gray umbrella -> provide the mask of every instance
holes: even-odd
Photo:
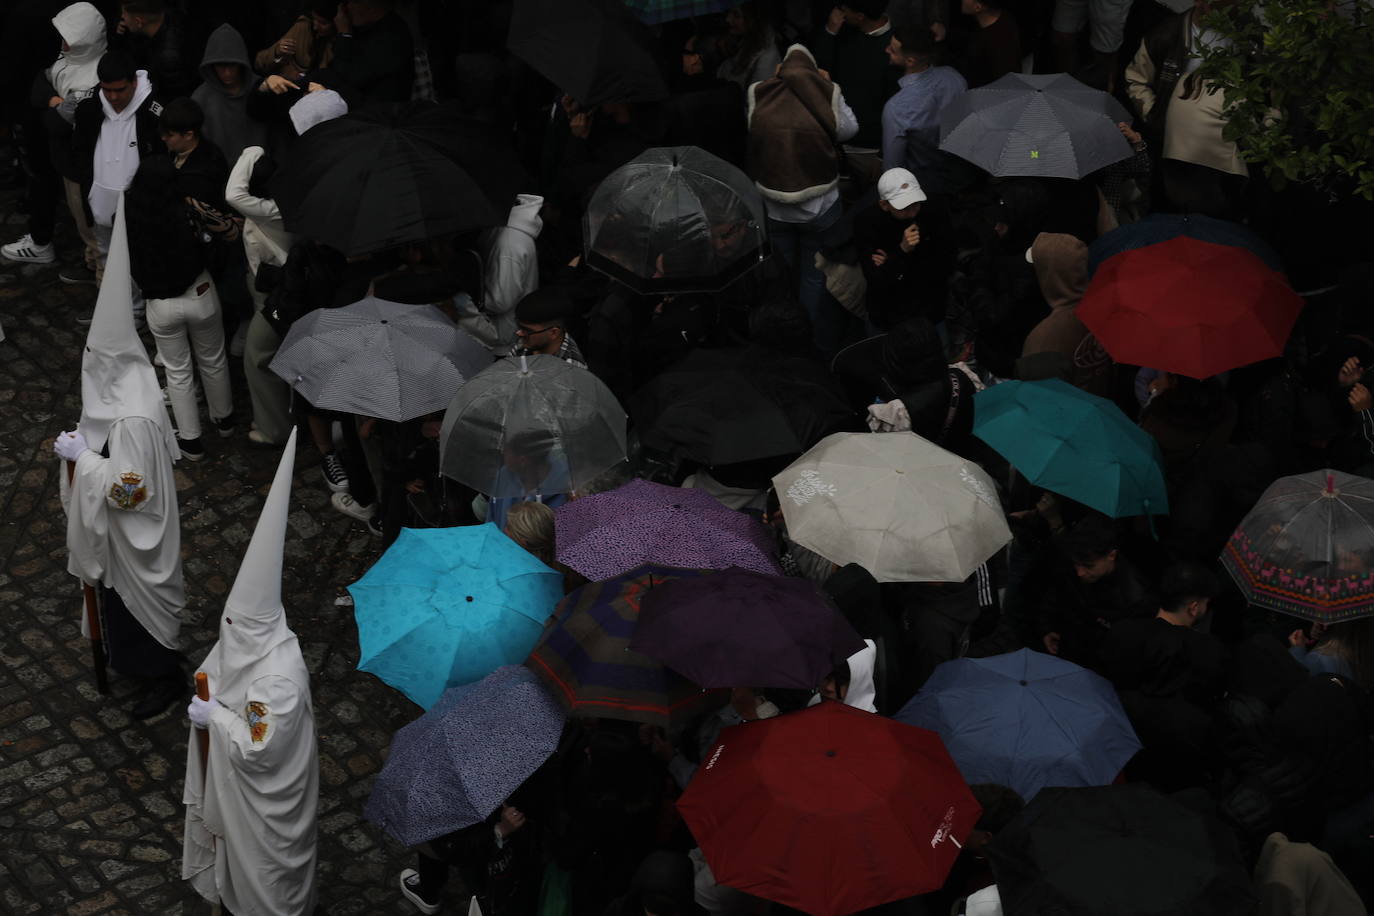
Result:
[[[949,104],[941,115],[940,148],[963,158],[999,177],[1021,176],[1077,179],[1106,166],[1133,156],[1133,151],[1116,126],[1118,122],[1130,123],[1131,115],[1109,94],[1092,88],[1066,74],[1038,75],[1011,73],[986,86],[970,90]]]
[[[464,381],[492,363],[490,351],[432,306],[404,304],[369,297],[339,309],[317,309],[294,322],[269,367],[316,408],[347,412],[397,422],[406,421],[444,408]]]
[[[581,488],[626,458],[626,414],[610,390],[593,373],[552,356],[506,357],[466,382],[457,392],[445,415],[440,438],[442,473],[489,496],[499,498],[568,493]]]

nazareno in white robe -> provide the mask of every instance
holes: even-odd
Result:
[[[189,743],[183,800],[186,805],[182,874],[207,901],[220,901],[237,916],[304,916],[313,910],[316,897],[316,845],[319,766],[309,676],[296,636],[288,627],[280,596],[283,551],[296,440],[293,430],[272,487],[221,618],[220,639],[198,669],[206,673],[215,708],[209,722],[209,754],[202,767],[194,725]]]

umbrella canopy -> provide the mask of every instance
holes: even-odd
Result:
[[[528,668],[504,665],[476,683],[449,688],[428,712],[395,733],[385,765],[375,781],[363,814],[405,845],[413,846],[477,823],[495,811],[556,750],[564,723],[563,710]]]
[[[678,807],[719,883],[820,916],[838,916],[940,888],[981,811],[936,734],[828,700],[799,712],[725,729],[679,800]]]
[[[896,716],[897,720],[938,732],[967,782],[1008,785],[1028,801],[1047,786],[1102,786],[1111,783],[1141,746],[1110,681],[1063,659],[1025,649],[1013,653],[976,659],[959,658],[939,665],[927,682]]]
[[[778,457],[777,468],[789,457],[799,455],[826,435],[838,430],[857,428],[857,419],[828,375],[807,360],[786,357],[758,348],[696,349],[650,381],[631,398],[630,407],[644,447],[710,466],[735,464]]]
[[[967,91],[944,108],[940,121],[940,149],[956,154],[998,177],[1023,176],[1079,179],[1103,167],[1135,155],[1116,125],[1120,122],[1130,123],[1132,118],[1111,95],[1092,88],[1066,74],[1031,74],[1011,73],[985,86]]]
[[[1157,369],[1203,379],[1231,369],[1280,356],[1304,303],[1284,278],[1247,249],[1181,237],[1118,254],[1105,261],[1096,271],[1075,313],[1116,362]]]
[[[507,43],[509,50],[588,110],[604,102],[635,102],[664,100],[670,96],[658,64],[654,38],[618,0],[516,0]]]
[[[441,473],[494,498],[568,493],[584,486],[626,458],[626,415],[609,389],[592,373],[548,354],[498,360],[459,388],[445,414],[440,437]]]
[[[1181,237],[1242,248],[1254,254],[1273,270],[1282,271],[1281,259],[1271,246],[1250,229],[1242,224],[1197,214],[1151,213],[1138,222],[1122,225],[1101,235],[1089,244],[1089,274],[1093,273],[1106,260],[1117,254]]]
[[[728,509],[702,490],[668,486],[636,479],[618,488],[569,502],[555,510],[557,560],[593,581],[610,578],[648,562],[683,568],[718,569],[735,566],[760,572],[781,575],[772,536],[760,523],[746,514]]]
[[[652,724],[675,730],[724,699],[719,693],[708,692],[654,660],[628,647],[638,619],[641,601],[648,592],[677,579],[707,575],[702,571],[647,564],[606,581],[587,584],[571,593],[561,603],[525,662],[545,683],[571,715],[605,717]]]
[[[1328,469],[1279,479],[1272,483],[1231,535],[1220,559],[1250,604],[1324,623],[1332,623],[1374,615],[1374,481]]]
[[[1255,901],[1233,832],[1219,823],[1140,783],[1105,787],[1044,789],[986,848],[1006,916],[1035,916],[1047,913],[1111,914],[1115,916],[1238,916],[1252,912]]]
[[[811,689],[817,687],[838,663],[864,648],[865,643],[819,588],[810,581],[733,568],[709,575],[677,581],[651,590],[643,599],[639,621],[629,647],[659,661],[701,686],[722,688],[743,686]]]
[[[293,323],[269,367],[315,407],[401,422],[443,409],[466,379],[492,364],[490,351],[436,309],[426,305],[405,305],[369,297],[343,308],[314,310]]]
[[[726,11],[738,5],[741,0],[624,0],[626,6],[646,25],[655,25],[665,22],[715,14]]]
[[[504,225],[513,197],[494,202],[485,187],[504,187],[508,183],[492,179],[508,172],[495,150],[480,159],[476,153],[462,166],[456,156],[463,129],[455,124],[449,135],[437,127],[429,106],[385,107],[367,114],[352,114],[316,125],[300,137],[270,185],[287,229],[353,256],[485,226]],[[413,131],[410,124],[417,117],[420,122]]]
[[[947,451],[914,434],[837,433],[826,438],[773,479],[791,539],[839,565],[858,562],[880,582],[962,582],[1012,538],[993,482],[978,465]]]
[[[768,256],[764,202],[749,178],[737,167],[694,146],[649,149],[605,178],[592,196],[584,217],[584,252],[589,265],[641,293],[711,292],[723,289]]]
[[[1146,514],[1168,514],[1168,503],[1161,456],[1156,441],[1127,418],[1116,405],[1056,379],[1029,382],[1013,381],[995,385],[975,395],[974,435],[986,442],[1033,484],[1072,499],[1114,518]]]
[[[424,708],[430,708],[446,688],[479,680],[499,666],[520,663],[532,647],[562,594],[562,578],[492,525],[417,530],[406,529],[360,580],[347,587],[354,600],[360,651],[359,670],[371,672]]]

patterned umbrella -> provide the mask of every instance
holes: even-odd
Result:
[[[556,749],[565,719],[562,707],[553,699],[532,672],[521,666],[502,666],[479,682],[447,689],[433,708],[394,734],[386,764],[375,782],[363,814],[405,845],[412,846],[477,823],[495,811]]]
[[[702,490],[672,487],[637,479],[614,490],[565,503],[555,512],[557,559],[593,581],[611,578],[645,563],[696,569],[723,569],[732,565],[764,573],[782,574],[774,556],[774,543],[767,530],[750,516],[726,508]]]
[[[464,381],[491,364],[491,355],[486,348],[432,306],[400,304],[370,297],[340,309],[317,309],[294,322],[269,367],[315,407],[402,422],[445,408]]]
[[[448,687],[477,681],[499,666],[518,663],[533,645],[562,592],[561,576],[543,564],[491,524],[431,529],[403,529],[397,540],[360,580],[347,588],[354,599],[360,651],[359,669],[371,672],[424,708],[430,708]]]
[[[717,692],[707,692],[649,657],[628,648],[640,611],[640,601],[649,590],[671,581],[709,574],[703,571],[646,564],[609,580],[587,584],[566,597],[525,662],[546,684],[571,715],[606,717],[646,723],[677,729],[724,698]]]
[[[713,14],[726,11],[738,5],[743,0],[624,0],[625,5],[646,25],[655,25],[666,22]]]
[[[1334,623],[1374,615],[1374,481],[1328,469],[1279,479],[1271,484],[1233,533],[1220,559],[1251,604],[1323,623]]]
[[[1118,122],[1129,122],[1133,119],[1113,97],[1064,74],[1031,74],[1011,73],[985,86],[969,90],[946,106],[940,117],[940,149],[960,156],[998,177],[1015,176],[1053,177],[1079,179],[1098,169],[1133,156],[1131,148],[1116,126]]]
[[[704,576],[673,582],[650,591],[643,599],[642,615],[630,643],[631,649],[645,653],[702,686],[723,688],[741,686],[814,689],[837,664],[864,648],[864,642],[816,585],[805,579],[775,576],[734,568]]]
[[[592,373],[550,355],[500,359],[459,388],[445,414],[440,437],[442,474],[496,498],[569,493],[582,487],[626,458],[626,415],[609,389]]]

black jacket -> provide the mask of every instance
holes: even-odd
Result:
[[[133,57],[139,68],[147,71],[153,84],[153,98],[163,104],[180,97],[189,97],[201,81],[199,67],[205,36],[192,26],[178,9],[168,8],[163,24],[154,37],[148,38],[142,35],[126,35],[125,48]]]
[[[339,92],[353,109],[380,102],[404,102],[410,99],[414,81],[414,48],[409,29],[404,20],[394,13],[390,13],[372,25],[356,27],[350,36],[341,35],[335,40],[333,58],[329,67],[312,75],[315,80]]]

